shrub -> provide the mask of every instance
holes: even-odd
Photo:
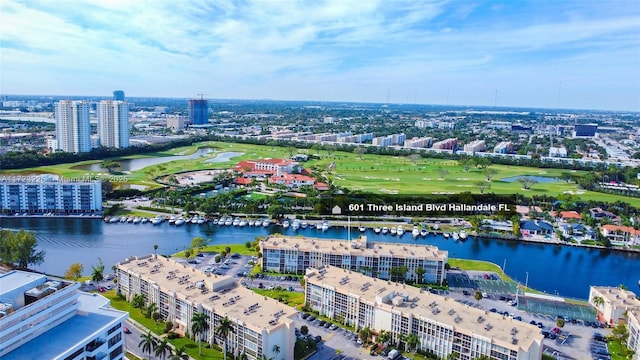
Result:
[[[172,331],[168,333],[167,336],[168,339],[173,339],[180,338],[180,335],[177,333]]]

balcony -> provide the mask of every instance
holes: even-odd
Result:
[[[93,352],[101,346],[107,342],[103,339],[96,339],[86,345],[85,350],[90,353]]]
[[[86,357],[86,360],[101,360],[107,358],[108,355],[105,353],[100,353],[94,356],[90,356]]]

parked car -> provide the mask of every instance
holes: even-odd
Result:
[[[130,334],[131,332],[129,328],[127,327],[123,327],[123,332],[126,334]]]

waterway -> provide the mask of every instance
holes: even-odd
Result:
[[[118,171],[136,171],[146,167],[178,160],[185,160],[196,159],[201,157],[210,156],[214,149],[210,148],[199,148],[197,151],[190,155],[181,155],[158,157],[140,158],[121,160],[116,161],[120,164]],[[89,171],[100,172],[104,171],[100,163],[93,163],[95,164],[79,165],[72,168],[76,169],[87,170]]]
[[[310,228],[296,231],[272,225],[268,228],[256,227],[222,227],[208,223],[203,225],[186,224],[178,227],[164,223],[160,225],[119,223],[107,224],[98,219],[44,218],[1,218],[0,227],[36,231],[39,247],[46,251],[45,263],[35,268],[51,274],[63,274],[71,263],[81,262],[87,275],[100,256],[108,269],[116,263],[131,255],[142,255],[152,253],[154,244],[158,245],[158,254],[171,254],[188,247],[193,237],[201,236],[210,239],[212,244],[243,244],[247,241],[252,241],[255,237],[277,232],[289,235],[297,234],[311,237],[347,239],[347,229],[334,227],[324,232]],[[396,236],[376,234],[370,230],[366,231],[369,241],[378,241],[429,244],[449,251],[449,257],[474,259],[489,261],[505,267],[506,273],[524,284],[528,272],[528,285],[548,293],[584,299],[588,297],[589,285],[616,286],[623,284],[637,293],[640,274],[640,254],[605,250],[491,239],[478,239],[471,237],[464,242],[458,242],[435,235],[413,240],[409,233],[400,238]],[[357,230],[351,232],[352,236],[359,236]]]

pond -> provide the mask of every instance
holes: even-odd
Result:
[[[220,153],[217,153],[215,157],[207,160],[205,160],[205,162],[210,163],[219,163],[226,162],[230,160],[235,157],[243,155],[245,153],[239,152],[224,152]]]
[[[178,160],[188,160],[208,156],[215,150],[207,147],[198,149],[197,151],[190,155],[180,155],[156,157],[130,159],[120,160],[116,161],[122,166],[117,170],[123,172],[140,170],[146,167]],[[93,163],[95,164],[73,166],[73,168],[76,169],[98,172],[103,172],[106,170],[101,167],[101,163]]]
[[[502,181],[511,183],[512,182],[516,182],[521,180],[519,179],[529,179],[534,180],[539,183],[543,183],[560,182],[561,180],[562,179],[548,177],[529,175],[521,175],[517,176],[499,179]]]

